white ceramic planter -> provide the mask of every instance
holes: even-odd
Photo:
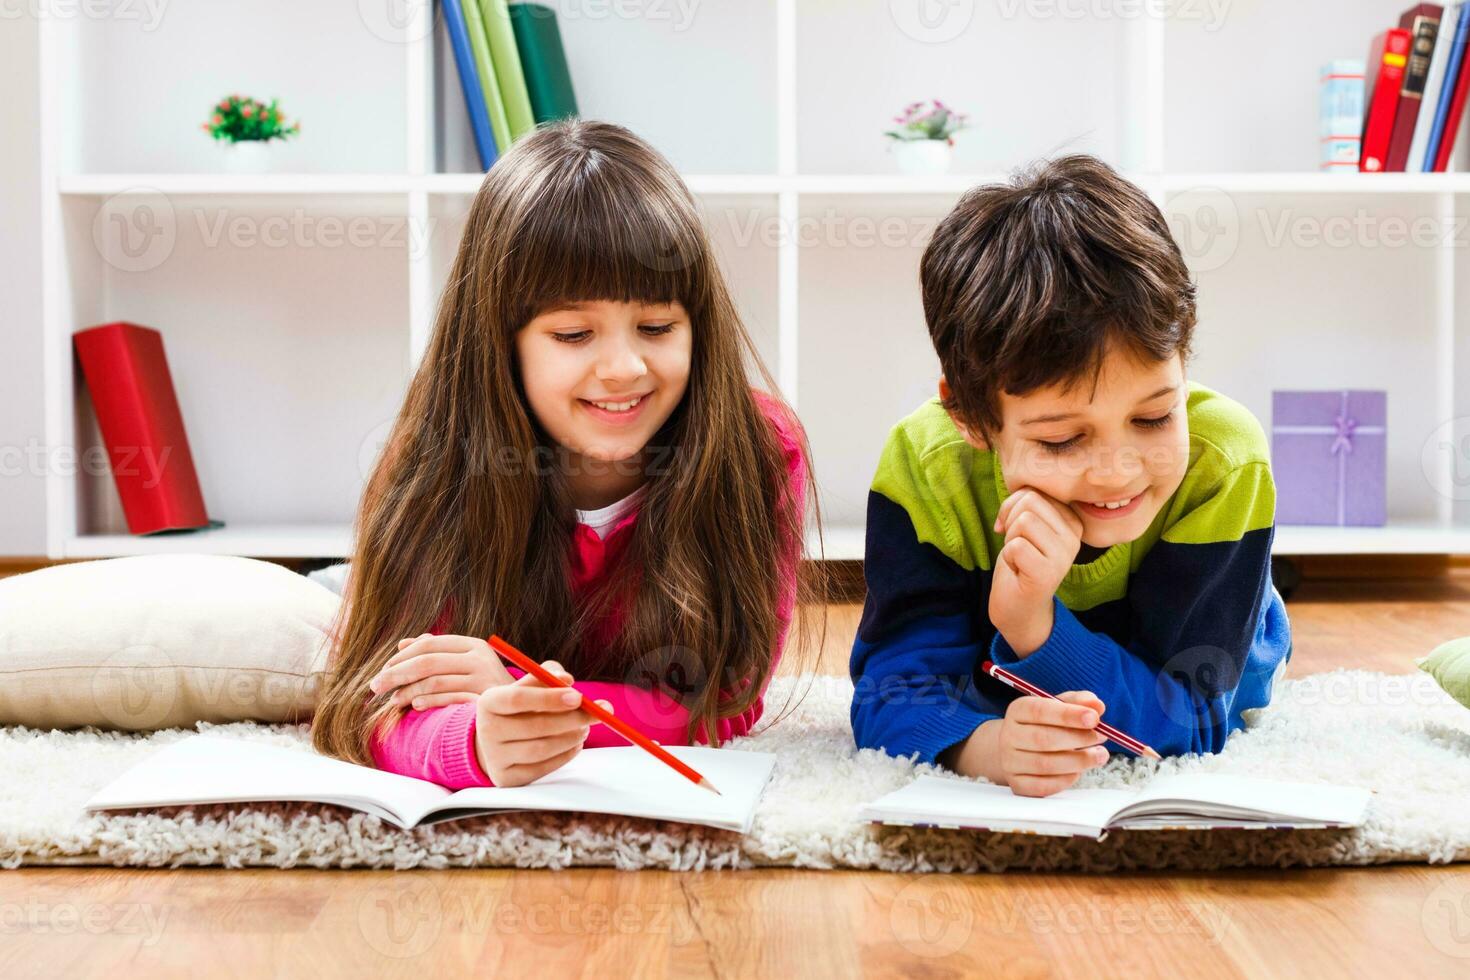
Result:
[[[892,150],[896,158],[900,171],[905,174],[919,176],[929,176],[943,174],[949,171],[952,160],[952,148],[946,140],[926,140],[892,141]]]
[[[225,156],[224,168],[229,173],[263,173],[271,171],[275,163],[276,154],[270,144],[275,141],[247,140],[222,145]]]

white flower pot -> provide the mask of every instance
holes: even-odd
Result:
[[[949,171],[952,160],[952,148],[946,140],[925,140],[895,141],[891,145],[900,170],[904,174],[919,176],[929,176],[943,174]]]
[[[225,159],[224,168],[229,173],[264,173],[272,170],[276,162],[276,155],[271,144],[277,141],[251,140],[223,144]]]

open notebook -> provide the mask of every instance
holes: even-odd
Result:
[[[1361,822],[1371,793],[1364,789],[1327,785],[1294,783],[1218,773],[1191,773],[1157,777],[1140,791],[1101,789],[1068,789],[1042,799],[1015,795],[1009,787],[923,774],[909,784],[864,806],[863,818],[882,823],[1088,837],[1103,840],[1110,830],[1249,828],[1290,828],[1355,826]]]
[[[721,796],[695,785],[643,750],[634,746],[586,749],[560,769],[526,786],[451,790],[431,782],[349,763],[320,754],[201,733],[161,748],[94,794],[83,807],[88,811],[235,802],[304,801],[335,804],[370,813],[404,829],[487,813],[517,810],[596,812],[698,824],[745,833],[749,830],[757,803],[775,765],[772,754],[682,746],[666,748],[718,786]]]

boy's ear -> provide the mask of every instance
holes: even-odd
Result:
[[[977,450],[985,451],[990,448],[987,440],[978,433],[973,431],[951,411],[946,410],[952,420],[967,443]],[[938,384],[938,393],[942,403],[950,400],[951,390],[945,378],[941,374]]]

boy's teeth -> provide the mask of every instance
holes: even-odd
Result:
[[[1131,503],[1133,498],[1128,498],[1122,501],[1114,503],[1095,503],[1089,502],[1093,506],[1108,509],[1119,509]]]
[[[591,402],[596,406],[604,410],[609,411],[618,412],[627,411],[636,406],[641,401],[641,397],[630,401],[622,402]]]

